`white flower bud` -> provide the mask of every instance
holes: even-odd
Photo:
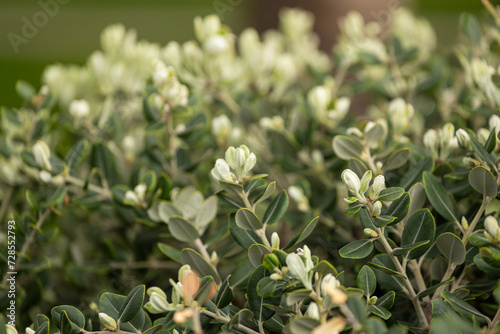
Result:
[[[330,103],[332,98],[331,95],[331,91],[329,87],[324,85],[322,86],[317,86],[313,88],[308,92],[307,99],[308,104],[315,113],[318,118],[322,118]]]
[[[461,224],[462,226],[465,231],[467,231],[469,229],[469,225],[467,220],[464,215],[463,217],[462,215]]]
[[[232,126],[232,124],[229,118],[225,115],[221,115],[216,117],[215,116],[212,120],[211,125],[211,129],[212,133],[216,138],[217,142],[221,143],[228,139],[231,134]]]
[[[42,171],[40,171],[39,176],[40,180],[45,183],[51,183],[52,179],[52,175],[48,172],[44,170]]]
[[[492,115],[489,120],[489,129],[492,130],[495,128],[497,134],[500,130],[500,117],[497,115]]]
[[[167,298],[166,294],[165,293],[161,288],[157,287],[149,287],[146,292],[149,297],[150,295],[151,297],[152,293],[156,293],[162,297],[162,298],[166,300]]]
[[[274,273],[270,275],[270,278],[273,280],[279,280],[283,279],[283,276],[282,275],[277,273]]]
[[[7,324],[5,325],[6,333],[9,334],[18,334],[17,330],[14,326]]]
[[[468,133],[463,129],[458,129],[456,132],[456,136],[458,143],[459,146],[463,148],[469,148],[470,146],[470,138]]]
[[[378,197],[380,193],[385,187],[385,177],[382,175],[378,175],[374,180],[373,184],[370,188],[369,193],[370,198],[374,199]]]
[[[271,242],[273,250],[274,249],[280,249],[280,240],[279,235],[275,232],[273,232],[271,238]]]
[[[484,145],[487,141],[489,137],[490,133],[489,129],[481,128],[477,130],[477,139],[480,143]]]
[[[102,324],[109,330],[112,331],[116,330],[117,326],[116,321],[108,315],[105,313],[101,313],[103,312],[99,313],[99,319]]]
[[[72,101],[69,107],[69,112],[73,117],[77,119],[81,119],[87,117],[90,113],[90,108],[89,104],[86,100],[82,99],[83,100],[76,100]]]
[[[254,153],[251,153],[246,160],[243,171],[243,176],[245,176],[252,170],[256,163],[256,157]]]
[[[377,302],[378,298],[377,296],[371,296],[369,300],[368,299],[368,303],[369,305],[373,305]]]
[[[371,238],[375,238],[379,237],[379,236],[378,232],[373,230],[374,229],[366,228],[365,227],[364,231],[363,231],[365,235],[371,237]]]
[[[438,149],[439,145],[439,135],[437,131],[433,129],[429,129],[424,135],[423,140],[424,144],[428,150],[430,150],[433,154],[437,154]]]
[[[441,146],[443,147],[447,147],[454,146],[451,144],[455,136],[455,129],[452,123],[447,123],[442,127],[441,134]]]
[[[39,166],[46,170],[51,171],[52,167],[50,162],[50,158],[51,154],[50,150],[46,143],[40,140],[38,140],[33,147],[33,153],[35,160]]]
[[[232,182],[233,180],[233,175],[230,171],[230,169],[228,163],[223,159],[217,159],[215,166],[212,170],[211,173],[214,178],[218,180],[223,180]]]
[[[31,329],[33,328],[28,327],[27,326],[25,330],[26,334],[35,334],[35,330]]]
[[[388,116],[390,121],[392,125],[393,131],[398,132],[396,133],[402,134],[408,129],[410,121],[413,116],[414,112],[414,108],[411,104],[407,103],[401,98],[396,98],[390,102],[387,111]]]
[[[355,136],[359,138],[362,138],[363,136],[363,134],[358,128],[354,127],[349,127],[346,132],[348,136]]]
[[[306,310],[306,315],[313,319],[320,320],[320,314],[318,304],[314,302],[311,302],[308,307],[307,312]]]
[[[324,276],[321,283],[321,289],[322,295],[326,295],[328,287],[329,288],[336,288],[340,287],[340,283],[336,278],[336,277],[331,274],[328,274]]]
[[[161,313],[169,311],[170,309],[169,305],[167,301],[163,296],[156,292],[152,292],[154,293],[151,293],[149,302],[151,306],[152,310],[156,311],[153,313]]]
[[[489,216],[485,218],[484,225],[487,232],[495,239],[499,240],[500,238],[500,228],[497,220],[493,216]]]
[[[372,178],[372,172],[371,170],[367,170],[364,174],[360,182],[361,186],[360,188],[360,192],[363,194],[368,190],[369,184]]]
[[[125,194],[124,201],[126,204],[135,205],[141,204],[141,202],[139,198],[135,192],[131,190],[127,190]]]
[[[372,214],[374,216],[379,216],[381,214],[382,204],[380,201],[376,201],[373,205]]]
[[[228,39],[221,35],[215,35],[208,38],[205,43],[205,48],[208,53],[213,54],[218,54],[223,52],[229,49],[229,44]]]
[[[286,260],[287,266],[290,274],[294,277],[300,280],[306,289],[312,289],[312,285],[308,277],[308,271],[305,266],[304,263],[298,254],[292,253],[287,255]]]
[[[352,170],[348,169],[347,169],[342,172],[342,173],[341,177],[343,181],[347,186],[350,191],[356,195],[360,193],[361,183],[358,176]]]
[[[210,259],[211,263],[216,263],[219,259],[218,255],[216,251],[213,251],[211,254]]]
[[[162,61],[156,60],[153,66],[153,71],[152,75],[153,83],[158,86],[163,84],[167,82],[170,78],[175,77],[175,72],[172,67],[170,67],[166,65]]]
[[[140,200],[143,201],[144,199],[147,188],[146,184],[142,183],[140,184],[138,184],[134,189],[134,191],[137,195]]]
[[[204,19],[200,17],[196,17],[194,20],[194,28],[197,39],[201,42],[205,41],[209,37],[214,35],[218,33],[221,27],[221,23],[219,17],[214,14],[206,17]]]

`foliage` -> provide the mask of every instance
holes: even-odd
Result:
[[[135,33],[119,25],[108,27],[101,36],[102,50],[94,52],[83,66],[55,65],[46,69],[39,92],[21,80],[16,89],[25,102],[21,108],[2,108],[0,140],[0,218],[15,220],[18,322],[30,334],[46,334],[55,328],[63,334],[108,330],[124,333],[327,333],[443,332],[455,327],[466,333],[495,332],[500,318],[500,239],[498,186],[500,182],[498,158],[500,118],[496,113],[500,97],[498,82],[499,11],[484,1],[491,17],[483,22],[468,14],[462,16],[459,41],[449,62],[435,50],[436,36],[428,23],[401,9],[395,12],[387,32],[376,22],[365,23],[359,13],[349,13],[340,23],[341,34],[331,56],[318,50],[318,39],[312,32],[313,17],[294,8],[282,11],[280,30],[259,35],[249,28],[236,38],[215,16],[194,19],[196,41],[171,42],[164,47],[135,39]],[[369,120],[360,121],[354,112],[366,109]],[[369,105],[359,107],[360,96],[370,96]],[[2,257],[2,272],[7,272],[7,260]],[[5,293],[1,305],[9,302]],[[7,326],[9,334],[17,329]]]

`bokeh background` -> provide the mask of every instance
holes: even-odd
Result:
[[[193,38],[192,19],[198,15],[203,16],[215,12],[221,14],[223,23],[229,25],[236,34],[246,27],[251,25],[261,30],[276,27],[277,13],[282,6],[298,6],[314,11],[318,19],[316,28],[322,36],[322,48],[330,49],[336,34],[336,18],[353,8],[362,11],[366,19],[373,20],[385,20],[393,7],[402,5],[409,7],[415,12],[429,19],[436,29],[441,48],[451,48],[455,41],[458,19],[462,10],[476,13],[484,10],[480,0],[280,0],[72,0],[1,0],[0,8],[0,106],[20,106],[21,100],[15,93],[15,82],[21,78],[39,88],[41,75],[45,66],[54,63],[70,63],[83,64],[90,53],[99,47],[99,34],[107,25],[120,22],[129,28],[136,28],[139,38],[164,45],[171,40],[182,42]],[[23,43],[18,45],[18,53],[14,49],[8,36],[13,38],[14,34],[23,37],[22,30],[27,21],[33,22],[33,18],[43,9],[40,2],[47,3],[55,1],[59,4],[58,12],[47,20],[47,23]]]

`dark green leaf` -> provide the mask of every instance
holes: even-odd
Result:
[[[395,220],[396,220],[396,217],[388,215],[382,215],[375,217],[373,220],[374,225],[379,228],[382,227],[386,226],[390,224]]]
[[[194,298],[200,305],[204,305],[208,300],[207,300],[214,287],[214,281],[213,277],[209,276],[206,276],[201,279],[200,286]]]
[[[104,143],[98,142],[93,145],[91,157],[91,165],[98,168],[101,173],[101,177],[105,180],[111,185],[114,185],[116,182],[118,174],[115,164],[115,160],[114,155]]]
[[[473,149],[480,158],[489,164],[491,168],[496,168],[495,160],[496,160],[479,142],[476,138],[476,134],[471,130],[466,130],[469,134],[470,142]]]
[[[348,215],[353,215],[357,213],[363,206],[364,205],[360,202],[359,201],[355,202],[348,204],[347,209],[346,207],[345,214]]]
[[[385,172],[399,168],[403,166],[408,160],[411,154],[411,153],[410,149],[406,148],[404,148],[393,153],[386,161],[383,166],[382,170]]]
[[[176,262],[181,263],[180,251],[164,243],[159,242],[157,245],[161,252],[169,258],[175,261]]]
[[[405,218],[409,210],[410,204],[410,196],[408,192],[405,192],[400,198],[392,202],[391,204],[385,213],[385,215],[396,217],[396,219],[392,221],[389,225],[390,226],[397,224]]]
[[[395,293],[394,291],[390,291],[378,298],[375,304],[376,305],[383,307],[386,309],[390,309],[393,306],[395,298]]]
[[[338,275],[338,272],[336,268],[327,261],[325,260],[321,260],[313,269],[313,271],[317,272],[321,276],[323,276],[329,274],[336,276]]]
[[[373,243],[371,239],[364,239],[360,240],[357,240],[348,244],[340,249],[339,252],[340,256],[344,258],[357,259],[361,259],[366,257],[370,254],[373,249]]]
[[[123,322],[127,322],[133,319],[142,308],[143,303],[145,294],[145,285],[140,285],[131,290],[131,291],[126,298],[120,309],[119,314],[119,321]]]
[[[448,284],[454,280],[454,277],[451,277],[451,278],[445,281],[441,282],[426,289],[418,293],[417,297],[420,298],[422,298],[428,296],[438,289],[441,286]]]
[[[241,246],[246,249],[250,248],[251,245],[256,244],[262,242],[261,238],[259,237],[257,233],[251,230],[245,230],[241,228],[236,224],[235,215],[231,214],[229,218],[229,229],[232,236],[235,241]]]
[[[70,330],[65,332],[68,333],[77,334],[84,328],[85,324],[85,318],[83,314],[76,308],[72,306],[66,305],[63,305],[52,308],[51,313],[52,319],[55,325],[62,331],[64,326],[63,321],[67,320]]]
[[[377,199],[380,201],[385,202],[394,201],[401,197],[405,192],[406,191],[402,188],[398,187],[390,187],[392,188],[383,189],[380,193]]]
[[[59,324],[60,334],[75,334],[80,333],[81,329],[79,328],[74,329],[73,325],[69,319],[69,318],[66,311],[64,310],[63,310],[60,315],[59,320]]]
[[[364,295],[368,297],[372,295],[375,291],[377,283],[375,274],[371,268],[365,265],[364,265],[359,272],[357,278],[357,287],[364,291]]]
[[[219,180],[221,187],[221,188],[229,193],[233,193],[237,195],[238,195],[242,194],[244,190],[243,188],[244,187],[239,184],[232,182],[221,180]]]
[[[332,145],[333,145],[333,149],[335,153],[339,158],[344,160],[348,160],[352,158],[357,158],[359,159],[363,150],[362,146],[357,143],[349,137],[342,135],[338,135],[334,137]]]
[[[262,202],[271,196],[275,190],[276,186],[276,182],[274,181],[270,183],[269,184],[266,188],[265,192],[257,198],[254,204],[258,204],[258,203]]]
[[[448,194],[441,183],[437,179],[436,177],[429,172],[425,171],[423,174],[423,176],[425,191],[429,200],[439,214],[450,221],[457,221],[455,213],[455,209],[453,203]]]
[[[475,190],[483,195],[483,197],[488,197],[495,198],[498,192],[497,184],[495,178],[491,172],[482,166],[479,166],[472,169],[469,174],[469,182]]]
[[[266,254],[271,253],[271,250],[269,249],[265,246],[261,244],[252,244],[248,250],[248,256],[250,261],[255,268],[259,267],[262,263],[263,256]]]
[[[441,295],[455,310],[463,315],[475,315],[478,319],[482,320],[481,323],[484,323],[485,321],[489,321],[489,319],[475,308],[471,305],[460,298],[449,292],[444,290]]]
[[[290,240],[285,246],[283,249],[288,249],[294,246],[295,245],[300,243],[306,239],[313,231],[317,224],[319,220],[319,217],[316,217],[310,222],[300,231],[293,237]]]
[[[293,334],[309,334],[317,327],[321,324],[318,320],[312,318],[306,317],[296,317],[285,327],[285,331],[288,331],[288,333]]]
[[[269,225],[274,223],[280,220],[286,212],[289,202],[288,196],[285,190],[281,190],[279,194],[275,197],[267,209],[264,215],[263,220],[263,225]]]
[[[434,240],[436,229],[434,218],[428,209],[420,209],[413,214],[408,220],[403,230],[401,246],[404,247],[409,247],[418,248],[410,251],[407,258],[414,259],[422,255],[430,246],[430,244],[417,246],[416,244],[426,241],[430,243]]]
[[[297,303],[303,300],[307,297],[308,297],[311,292],[311,290],[307,289],[298,289],[286,294],[286,301],[287,305],[292,306]]]
[[[349,297],[347,301],[347,305],[354,316],[358,322],[363,323],[366,318],[366,302],[363,302],[360,297],[356,297],[353,295],[349,295]]]
[[[196,228],[193,224],[182,217],[178,216],[173,216],[169,218],[168,226],[171,233],[174,238],[180,241],[185,242],[191,242],[198,238],[199,238],[198,232]]]
[[[259,295],[257,291],[257,285],[263,278],[267,276],[266,269],[262,266],[260,266],[254,270],[250,277],[248,281],[247,290],[247,299],[249,308],[254,314],[255,318],[259,321],[264,321],[269,319],[276,313],[263,305],[264,303],[269,304],[275,305],[279,305],[280,301],[280,298],[274,297],[264,298]]]
[[[263,226],[262,223],[255,213],[251,210],[247,208],[243,208],[238,210],[235,217],[236,223],[241,229],[247,230],[251,230],[253,231],[262,229]]]
[[[229,278],[230,280],[231,275],[228,275],[221,285],[215,299],[216,308],[221,309],[227,306],[233,301],[234,297],[234,295],[231,287],[229,283]]]
[[[230,197],[224,195],[223,192],[218,192],[216,195],[219,200],[219,203],[223,206],[232,210],[236,211],[240,209],[245,207],[245,205],[241,202]]]
[[[381,306],[375,305],[369,305],[368,307],[368,311],[380,317],[385,320],[387,320],[393,315],[388,310]]]
[[[211,264],[206,261],[199,253],[190,248],[186,248],[181,251],[181,259],[183,264],[189,264],[193,270],[197,272],[201,277],[208,276],[212,276],[217,284],[220,284],[220,278],[218,274]]]
[[[447,232],[440,235],[437,239],[436,243],[439,250],[448,260],[458,265],[462,264],[465,260],[466,252],[465,248],[460,238],[458,238],[454,233]]]
[[[277,290],[278,281],[274,280],[269,277],[265,277],[261,279],[257,285],[257,291],[258,295],[265,298],[274,296],[278,295],[276,293],[281,291]]]
[[[422,175],[425,170],[431,172],[434,168],[434,161],[432,157],[428,157],[419,161],[415,166],[410,168],[401,179],[400,186],[405,189],[408,189],[416,183],[422,181]]]
[[[65,161],[69,169],[70,168],[74,168],[78,166],[84,160],[88,153],[89,149],[89,144],[87,140],[86,139],[82,139],[76,143],[65,156]]]
[[[35,330],[35,334],[49,334],[50,332],[50,322],[49,318],[42,314],[37,314],[36,318],[35,319],[33,329]]]
[[[422,241],[411,244],[406,245],[401,247],[394,248],[393,251],[393,255],[398,256],[406,254],[416,248],[429,244],[430,241],[428,240],[426,241]]]

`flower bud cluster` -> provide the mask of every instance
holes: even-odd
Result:
[[[498,222],[496,218],[492,216],[487,216],[484,222],[485,230],[484,234],[486,238],[487,238],[493,242],[497,242],[500,241],[500,227]]]
[[[455,135],[455,129],[454,125],[450,123],[445,123],[442,128],[437,130],[433,129],[428,130],[424,135],[423,140],[425,146],[434,156],[444,160],[449,156],[451,152],[459,146],[459,142],[457,137]],[[462,136],[461,141],[465,140]],[[463,134],[461,132],[461,137]]]
[[[334,99],[332,95],[333,89],[335,85],[333,79],[331,79],[326,81],[323,85],[314,87],[307,93],[307,101],[316,119],[317,119],[322,123],[330,127],[336,126],[346,115],[349,109],[351,101],[349,97],[341,97]]]
[[[145,196],[147,188],[146,184],[142,183],[140,183],[135,187],[133,191],[131,190],[126,191],[124,199],[124,203],[130,205],[145,208],[147,207],[147,204],[145,200]]]
[[[162,61],[156,60],[153,69],[152,77],[154,86],[158,90],[158,94],[163,98],[164,106],[165,110],[178,106],[183,106],[187,105],[189,92],[187,86],[180,83],[173,67],[165,65]]]
[[[217,159],[215,166],[210,173],[215,179],[233,182],[242,182],[249,172],[252,170],[256,163],[256,157],[254,153],[251,153],[247,146],[243,145],[237,148],[231,147],[228,148],[225,154],[225,159]],[[231,172],[232,169],[235,173]]]
[[[300,250],[296,253],[291,253],[287,255],[286,260],[288,270],[291,276],[299,280],[303,284],[306,289],[312,289],[312,283],[314,263],[312,261],[310,249],[305,245],[302,252],[302,256],[297,253],[301,253]],[[305,264],[302,259],[303,258],[305,259]]]
[[[366,171],[361,180],[359,178],[356,173],[349,169],[343,170],[343,172],[341,177],[353,197],[346,198],[345,201],[348,203],[353,203],[358,201],[362,203],[367,203],[366,192],[368,189],[368,197],[372,200],[376,200],[383,189],[385,189],[385,179],[383,175],[378,175],[374,180],[372,185],[370,187],[370,183],[372,178],[372,173],[370,170]],[[381,203],[378,201],[376,201],[373,206],[374,212],[380,214],[381,207]]]

